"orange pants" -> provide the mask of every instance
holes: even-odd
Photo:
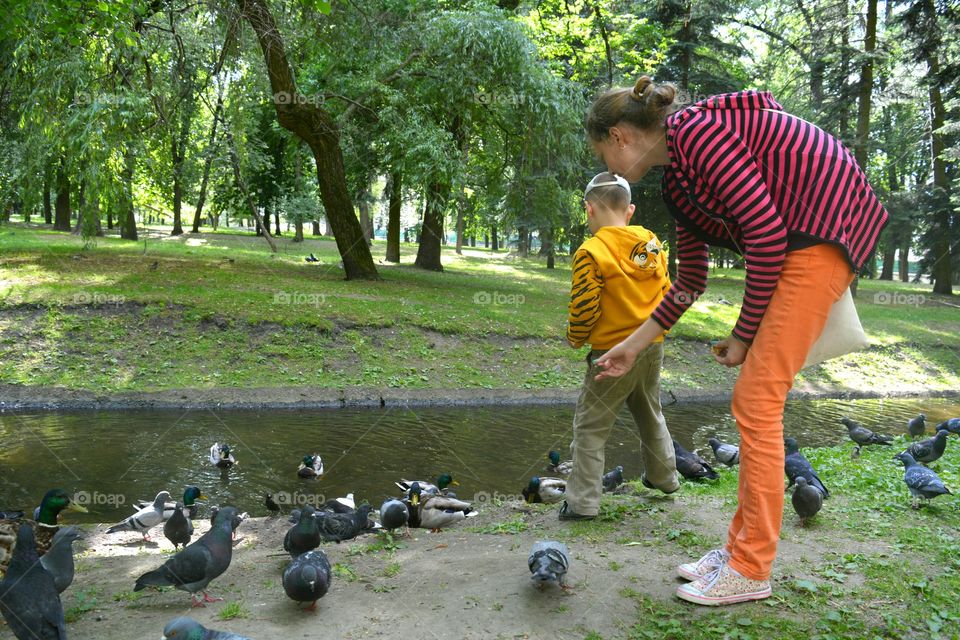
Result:
[[[730,565],[742,575],[755,580],[768,580],[776,554],[784,503],[784,468],[783,413],[787,395],[811,347],[821,334],[831,307],[853,280],[853,274],[841,248],[824,243],[788,253],[774,293],[743,364],[733,391],[732,410],[740,435],[740,466],[737,510],[728,532],[727,549],[731,553]]]

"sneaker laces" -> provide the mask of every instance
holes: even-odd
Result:
[[[705,584],[700,590],[703,594],[710,590],[723,574],[726,567],[725,560],[718,568],[705,575],[702,579],[705,583]]]
[[[715,564],[721,566],[726,563],[726,556],[722,549],[713,549],[706,554],[697,564],[698,569],[705,564]]]

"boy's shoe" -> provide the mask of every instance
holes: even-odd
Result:
[[[680,577],[689,581],[695,581],[717,570],[729,560],[730,556],[726,549],[722,548],[709,551],[705,555],[695,562],[681,564],[677,568],[677,573]]]
[[[675,492],[680,488],[680,483],[674,480],[675,483],[673,487],[669,489],[663,489],[655,486],[649,481],[644,472],[641,476],[641,484],[645,487],[652,490],[656,490],[660,491],[665,494],[671,494]]]
[[[718,606],[763,599],[771,595],[770,580],[755,580],[742,576],[725,562],[719,568],[695,581],[679,586],[676,593],[679,598],[698,604],[709,606]]]
[[[569,509],[569,507],[566,501],[564,501],[558,513],[559,520],[564,521],[592,520],[597,516],[591,515],[586,515],[578,514]]]

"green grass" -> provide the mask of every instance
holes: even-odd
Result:
[[[465,249],[463,257],[446,248],[443,274],[413,268],[416,245],[403,244],[401,265],[378,264],[382,282],[345,282],[334,242],[309,238],[299,245],[281,237],[279,254],[270,254],[263,240],[247,234],[205,233],[198,236],[152,237],[134,244],[108,236],[86,249],[78,236],[19,225],[0,226],[0,359],[11,364],[0,371],[0,382],[108,391],[183,388],[282,386],[432,388],[574,388],[581,382],[583,351],[570,349],[564,339],[570,272],[567,260],[551,271],[537,258],[523,259],[479,249]],[[873,344],[870,350],[805,371],[800,380],[819,385],[895,391],[909,385],[942,390],[960,386],[960,359],[954,349],[960,315],[923,288],[909,284],[861,281],[858,307]],[[705,342],[728,334],[739,308],[719,303],[720,297],[738,303],[743,292],[743,271],[715,270],[706,293],[671,332],[663,378],[667,388],[729,388],[736,371],[711,364]],[[302,256],[312,252],[321,259],[320,265],[303,263]],[[380,259],[385,246],[375,241],[372,253]]]
[[[250,613],[240,602],[229,602],[222,607],[217,614],[218,619],[223,620],[228,620],[238,618],[245,618],[249,617]]]

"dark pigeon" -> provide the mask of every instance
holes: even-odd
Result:
[[[235,537],[235,532],[242,523],[249,515],[247,512],[239,513],[237,509],[233,509],[233,514],[231,518],[231,533],[232,537]],[[220,510],[219,504],[211,507],[211,514],[210,519],[211,525],[215,524],[217,516]]]
[[[606,473],[602,478],[603,491],[610,492],[614,491],[618,487],[623,484],[623,467],[619,465],[612,470]]]
[[[818,513],[822,506],[824,496],[818,488],[809,484],[804,476],[798,476],[796,479],[796,485],[792,497],[792,504],[794,509],[801,519],[801,524],[805,524],[807,520],[813,517]]]
[[[386,530],[391,531],[407,525],[409,517],[409,509],[407,505],[400,500],[394,499],[387,499],[382,505],[380,511],[380,516],[381,526]]]
[[[686,450],[678,443],[674,439],[673,444],[675,452],[676,464],[677,469],[686,479],[700,479],[702,478],[715,479],[719,478],[719,474],[701,457],[697,454]]]
[[[541,590],[546,582],[556,582],[565,589],[565,576],[569,567],[569,553],[565,544],[555,541],[548,541],[534,543],[528,558],[528,566],[533,579]]]
[[[913,437],[918,437],[924,434],[925,430],[925,424],[926,416],[921,413],[915,418],[911,419],[908,423],[908,428],[909,434]]]
[[[163,531],[165,537],[174,545],[175,549],[181,546],[185,546],[190,543],[194,530],[192,523],[185,515],[183,505],[177,501],[176,507],[171,515],[164,524]]]
[[[293,559],[283,572],[282,583],[287,596],[297,602],[309,602],[312,604],[305,610],[314,610],[317,600],[326,594],[330,586],[331,580],[331,567],[325,554],[320,548],[302,554]]]
[[[953,418],[946,420],[937,425],[936,430],[939,431],[943,430],[947,431],[951,433],[960,435],[960,418]]]
[[[739,447],[735,445],[724,443],[715,438],[711,438],[707,441],[711,447],[718,462],[730,467],[738,465],[740,460],[739,455]]]
[[[847,427],[849,436],[859,447],[876,444],[890,445],[893,439],[892,436],[878,434],[868,429],[861,424],[846,417],[842,417],[841,422]]]
[[[264,504],[271,516],[275,516],[279,514],[280,510],[280,506],[276,503],[272,495],[268,493],[265,496]]]
[[[916,461],[929,464],[937,460],[944,454],[949,433],[945,430],[941,430],[932,438],[913,444],[906,450]]]
[[[909,453],[903,452],[896,456],[903,464],[905,468],[904,481],[913,496],[922,500],[930,500],[940,495],[951,494],[937,474],[932,470],[917,463]],[[915,501],[912,508],[918,508],[919,504]]]
[[[813,467],[805,457],[800,453],[798,445],[795,439],[791,437],[784,438],[785,446],[785,473],[789,481],[787,488],[795,484],[797,478],[802,477],[812,486],[819,490],[825,499],[831,495],[820,479]]]
[[[193,619],[186,617],[179,617],[173,619],[165,626],[161,640],[250,640],[249,638],[230,632],[219,631],[208,629]]]
[[[314,510],[312,506],[307,505],[299,512],[297,523],[287,531],[284,540],[284,548],[292,557],[296,557],[319,546],[321,539],[318,523],[314,516]]]
[[[64,614],[53,576],[41,566],[37,552],[35,536],[31,525],[24,523],[19,526],[16,543],[6,574],[0,584],[0,610],[9,627],[18,640],[67,640]]]
[[[361,534],[372,530],[371,522],[369,521],[370,505],[364,503],[357,510],[347,513],[326,512],[321,514],[316,518],[320,536],[326,541],[339,542],[352,539]]]
[[[148,586],[171,586],[190,593],[193,606],[205,606],[204,602],[214,602],[221,599],[211,598],[205,591],[210,582],[224,573],[230,565],[232,558],[232,521],[239,514],[235,507],[225,506],[219,510],[213,528],[168,560],[159,568],[141,575],[136,582],[134,591],[139,591]],[[204,593],[201,601],[196,600],[195,595],[198,591]]]
[[[58,593],[62,593],[73,582],[75,571],[72,543],[82,537],[76,527],[71,526],[59,529],[53,536],[50,549],[40,558],[41,565],[54,577],[54,583]]]

